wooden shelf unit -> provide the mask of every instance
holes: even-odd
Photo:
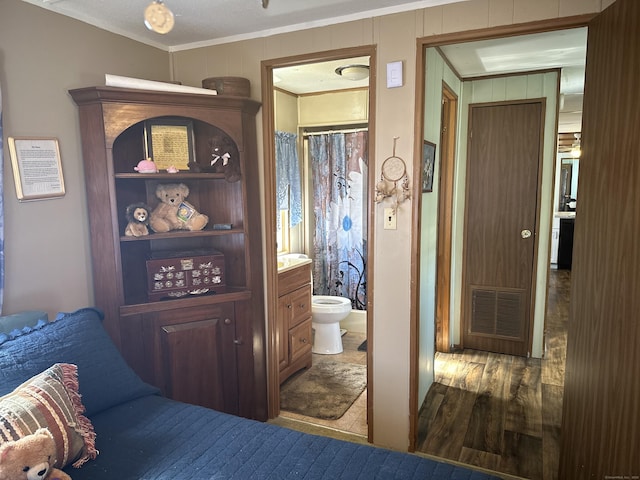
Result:
[[[249,98],[148,91],[110,87],[89,87],[69,91],[78,106],[89,215],[95,302],[105,313],[105,327],[134,370],[146,381],[159,387],[166,396],[261,420],[267,419],[264,294],[259,187],[255,118],[261,104]],[[211,158],[211,138],[223,136],[237,148],[237,157],[229,159],[240,172],[240,181],[226,181],[224,173],[207,173],[182,170],[177,173],[136,173],[133,168],[146,156],[144,136],[145,121],[151,120],[188,121],[193,127],[194,162],[207,167]],[[197,295],[151,302],[148,298],[146,261],[153,253],[216,250],[224,254],[226,293]],[[128,238],[124,233],[127,223],[125,212],[129,203],[144,202],[152,208],[159,202],[154,193],[160,183],[184,183],[191,189],[187,201],[209,217],[209,222],[203,231],[173,231]],[[213,224],[231,224],[231,230],[213,230]]]

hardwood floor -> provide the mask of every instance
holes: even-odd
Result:
[[[506,474],[534,480],[553,480],[557,479],[563,389],[570,287],[570,270],[551,270],[549,281],[549,296],[545,324],[545,353],[543,359],[525,358],[471,350],[448,354],[437,353],[435,361],[435,381],[428,392],[419,415],[417,451],[477,466]]]
[[[352,434],[358,436],[366,438],[367,434],[367,388],[363,392],[342,417],[336,420],[325,420],[289,412],[282,410],[280,414],[281,418],[293,420]],[[366,365],[366,353],[357,349],[365,339],[367,335],[355,332],[348,332],[342,337],[343,345],[343,354],[325,355],[313,354],[312,364],[315,364],[328,361],[334,361]]]

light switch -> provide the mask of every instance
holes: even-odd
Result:
[[[396,212],[394,208],[384,208],[384,229],[396,230],[397,226],[396,217]]]
[[[391,88],[400,87],[403,85],[403,65],[402,61],[387,63],[387,88]]]

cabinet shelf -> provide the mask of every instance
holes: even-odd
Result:
[[[120,239],[121,242],[130,242],[149,241],[167,239],[192,238],[222,236],[243,234],[244,230],[238,228],[225,230],[214,230],[205,228],[204,230],[196,231],[172,231],[165,233],[151,233],[146,236],[139,237],[121,236]]]
[[[113,176],[118,179],[156,180],[191,180],[204,179],[209,180],[214,179],[225,180],[225,175],[222,173],[202,173],[188,172],[173,173],[165,173],[161,172],[155,173],[117,173]]]
[[[228,287],[226,293],[204,295],[178,299],[171,299],[154,302],[129,305],[124,305],[120,307],[120,315],[123,317],[158,312],[175,309],[179,309],[207,305],[213,305],[223,303],[238,301],[245,301],[250,299],[252,294],[250,290],[240,288]]]

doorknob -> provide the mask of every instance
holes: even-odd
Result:
[[[526,229],[525,229],[520,232],[522,239],[526,239],[531,237],[532,233],[530,230]]]

